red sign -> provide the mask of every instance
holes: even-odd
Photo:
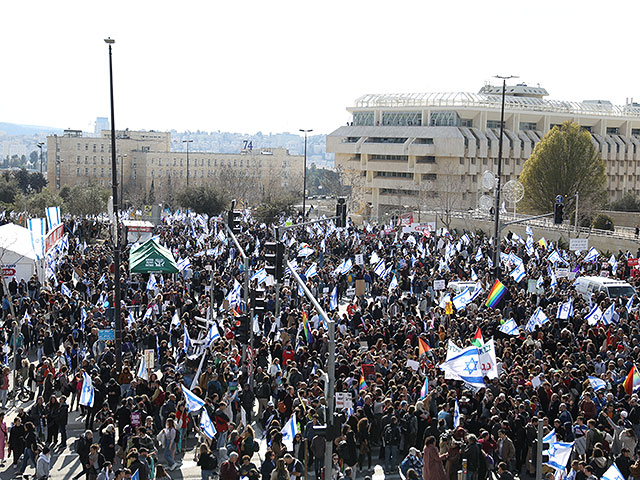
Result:
[[[47,252],[56,245],[59,240],[63,237],[64,231],[64,224],[60,224],[48,233],[45,239],[45,251]]]
[[[16,275],[16,270],[15,268],[7,267],[3,267],[2,270],[2,275],[5,277],[12,277]]]
[[[639,262],[638,258],[631,258],[627,259],[627,265],[630,267],[634,267],[638,266]]]
[[[411,225],[413,222],[413,213],[404,213],[400,215],[399,224],[404,226]]]

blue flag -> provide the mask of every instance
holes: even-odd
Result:
[[[203,407],[205,402],[188,389],[183,385],[181,386],[185,399],[186,406],[189,412],[195,412],[199,410]]]

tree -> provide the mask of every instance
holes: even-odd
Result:
[[[577,123],[565,122],[562,126],[553,128],[538,144],[524,166],[520,180],[526,189],[523,204],[525,210],[534,213],[551,213],[557,195],[563,195],[565,199],[565,213],[575,210],[575,193],[579,193],[579,205],[594,205],[601,206],[606,198],[606,183],[605,164],[594,144],[590,133],[582,129]]]
[[[339,183],[336,187],[336,196],[346,198],[347,206],[349,212],[358,213],[362,210],[365,197],[365,189],[366,177],[362,175],[362,170],[344,168],[340,165],[336,167]]]
[[[627,192],[622,199],[615,201],[609,206],[611,210],[616,211],[640,212],[640,200],[634,195],[630,192]]]
[[[2,175],[0,178],[0,203],[7,204],[13,203],[16,195],[19,191],[19,188],[15,180],[7,175]]]
[[[211,216],[219,214],[228,204],[212,186],[208,185],[192,186],[184,188],[177,196],[177,201],[180,206],[200,214],[205,213]]]
[[[63,199],[57,194],[45,187],[41,192],[31,195],[26,198],[26,207],[28,212],[40,216],[44,215],[46,207],[61,206],[63,203]],[[21,211],[23,208],[24,197],[20,195],[20,199],[16,198],[14,203],[17,210]]]
[[[469,179],[456,172],[455,168],[450,164],[445,164],[439,171],[435,179],[428,180],[422,179],[419,185],[418,194],[418,209],[422,211],[422,206],[435,211],[438,219],[448,229],[450,228],[452,213],[461,210],[464,206],[464,195],[468,192],[467,180]]]
[[[87,186],[74,186],[70,191],[67,198],[64,203],[64,210],[73,215],[83,216],[96,215],[107,211],[107,204],[109,196],[109,190],[94,183],[92,183]]]

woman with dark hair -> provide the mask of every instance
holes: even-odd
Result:
[[[423,464],[422,478],[426,480],[446,480],[446,475],[441,457],[437,448],[435,438],[433,435],[426,438],[423,453]]]

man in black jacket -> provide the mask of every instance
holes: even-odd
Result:
[[[66,447],[67,439],[67,433],[66,429],[68,422],[69,407],[67,403],[66,404],[67,398],[64,394],[61,398],[59,403],[56,423],[57,421],[59,431],[61,435],[61,447],[64,448]]]
[[[128,456],[128,458],[133,459],[129,467],[133,475],[137,471],[139,476],[139,480],[148,480],[149,478],[150,470],[149,465],[145,458],[140,458],[138,452],[134,448]]]
[[[93,443],[93,433],[91,430],[87,430],[83,435],[81,435],[77,441],[76,448],[76,453],[78,453],[79,459],[82,466],[82,472],[75,477],[75,479],[79,479],[83,475],[88,472],[87,466],[89,462],[90,447]]]

